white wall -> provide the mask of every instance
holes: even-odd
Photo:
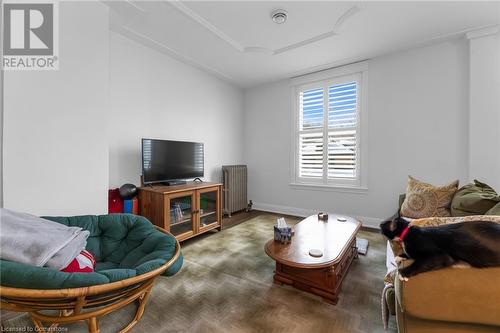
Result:
[[[148,137],[205,142],[206,180],[220,181],[220,165],[246,162],[249,167],[249,196],[259,208],[303,215],[316,210],[325,210],[366,217],[369,223],[389,215],[396,209],[397,195],[405,191],[407,174],[432,183],[442,184],[458,178],[463,182],[481,176],[469,171],[469,79],[469,57],[467,40],[456,40],[377,58],[370,61],[368,79],[368,191],[364,193],[290,188],[291,112],[289,81],[285,80],[250,89],[243,94],[238,88],[156,51],[109,31],[108,7],[98,2],[62,2],[60,10],[60,70],[55,72],[9,72],[5,74],[3,153],[3,198],[5,207],[41,214],[93,214],[106,212],[108,187],[116,187],[126,182],[139,183],[140,167],[140,137]],[[475,59],[478,72],[488,69]],[[94,17],[88,25],[87,15]]]
[[[143,46],[114,32],[110,32],[110,98],[111,108],[109,164],[109,187],[117,187],[127,182],[139,185],[141,170],[141,137],[203,142],[205,150],[205,180],[221,181],[221,165],[226,164],[237,164],[243,161],[243,94],[241,90],[200,70],[180,62],[152,49]]]
[[[500,192],[500,39],[497,27],[496,29],[469,33],[470,53],[470,102],[469,125],[470,140],[469,149],[469,167],[471,177],[479,177]]]
[[[3,206],[3,146],[4,126],[3,122],[4,116],[4,71],[0,69],[0,208],[4,207]],[[0,60],[3,64],[3,28],[0,32],[0,38],[2,42],[0,46]],[[0,8],[0,17],[3,17],[3,10],[1,5]]]
[[[100,2],[61,2],[60,7],[60,71],[41,71],[9,72],[5,74],[5,119],[3,171],[4,201],[5,207],[42,215],[98,214],[107,212],[107,189],[128,182],[138,184],[141,171],[140,138],[145,137],[203,142],[205,146],[205,180],[220,181],[221,165],[243,163],[243,94],[241,90],[206,73],[109,31],[109,8]],[[92,16],[92,25],[87,21]]]
[[[107,130],[108,88],[108,7],[98,2],[61,2],[59,10],[60,66],[59,71],[10,71],[5,73],[4,102],[4,152],[3,165],[4,207],[37,214],[59,214],[64,215],[105,213],[107,208],[108,162]]]
[[[291,119],[291,102],[289,81],[285,80],[248,90],[245,94],[245,158],[249,168],[249,198],[255,201],[256,207],[286,213],[307,215],[313,211],[328,211],[365,217],[365,224],[375,224],[378,218],[383,218],[395,213],[397,206],[398,194],[405,191],[408,174],[434,184],[443,184],[458,178],[463,182],[467,180],[468,84],[468,57],[466,40],[456,40],[373,59],[369,62],[367,115],[368,119],[368,190],[365,194],[327,190],[298,189],[290,187]]]

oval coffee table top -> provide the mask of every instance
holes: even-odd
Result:
[[[267,242],[265,246],[265,253],[277,262],[293,267],[306,268],[321,268],[331,266],[341,260],[343,254],[348,250],[348,246],[355,237],[361,226],[360,222],[354,218],[350,217],[333,214],[329,214],[328,222],[319,220],[316,214],[308,217],[294,226],[295,233],[290,243],[286,244],[282,244],[273,239]],[[323,256],[319,257],[314,257],[309,254],[310,249],[317,249],[323,251]],[[336,219],[340,217],[344,217],[347,221],[341,222]]]

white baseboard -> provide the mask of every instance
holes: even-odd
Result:
[[[301,217],[305,217],[319,213],[318,210],[300,208],[278,205],[267,204],[265,203],[253,202],[253,209],[257,210],[288,215]],[[364,227],[379,229],[379,225],[382,219],[378,218],[359,216],[353,216],[356,218],[362,223]]]

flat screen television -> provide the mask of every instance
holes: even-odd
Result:
[[[190,178],[203,177],[204,173],[204,148],[203,143],[176,141],[150,139],[142,138],[142,164],[143,184],[149,184],[186,179]]]

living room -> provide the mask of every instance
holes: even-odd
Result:
[[[485,229],[500,221],[500,66],[500,2],[462,1],[458,2],[212,1],[116,1],[41,1],[48,6],[29,7],[30,1],[6,1],[2,2],[1,143],[0,205],[2,209],[1,288],[2,329],[84,332],[117,332],[126,327],[132,331],[227,332],[500,332],[500,268],[448,267],[408,276],[399,272],[413,257],[397,246],[416,229],[487,222]],[[63,273],[43,266],[26,268],[4,253],[18,257],[20,242],[35,256],[34,243],[16,241],[16,226],[41,225],[47,220],[44,216],[67,229],[91,230],[85,248],[97,262],[90,273]],[[202,148],[202,172],[176,177],[168,175],[147,179],[143,139],[166,143],[199,143]],[[180,237],[167,221],[171,214],[165,203],[189,190],[192,233]],[[226,209],[230,189],[222,167],[245,165],[243,204],[237,213]],[[199,200],[208,190],[215,191],[215,220],[205,227]],[[414,219],[404,234],[382,235],[379,224],[388,220],[393,234],[405,217]],[[119,210],[110,210],[110,193],[119,193],[124,184],[132,184],[130,197],[118,197]],[[135,222],[148,230],[140,242],[127,240]],[[145,258],[162,253],[152,267],[143,267]],[[135,200],[136,210],[125,211],[121,205]],[[189,183],[170,187],[160,182],[178,180]],[[37,284],[48,270],[54,280]],[[291,231],[275,241],[275,229]],[[105,295],[112,290],[117,293],[111,306]],[[39,310],[61,310],[59,315],[40,314]],[[145,199],[148,192],[156,193],[159,200]],[[325,280],[310,276],[320,271]],[[72,217],[90,216],[86,222]],[[310,237],[310,221],[316,237]],[[461,242],[449,244],[453,251]],[[113,215],[123,211],[134,215]]]

